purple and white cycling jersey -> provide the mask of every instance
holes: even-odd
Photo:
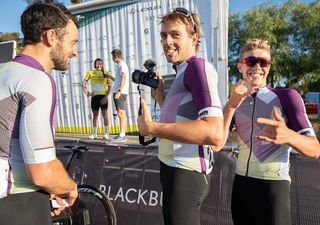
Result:
[[[56,86],[52,76],[46,73],[40,63],[30,56],[24,55],[19,55],[11,62],[1,65],[0,70],[0,109],[0,135],[1,139],[0,144],[0,168],[1,176],[0,197],[4,197],[8,194],[13,193],[20,193],[33,191],[39,189],[34,186],[27,174],[26,168],[25,164],[30,164],[47,162],[56,159],[54,143],[54,137],[53,118],[56,100]]]
[[[237,135],[239,146],[239,154],[236,166],[236,173],[243,176],[247,176],[260,179],[273,180],[290,180],[289,171],[289,159],[291,148],[289,145],[276,145],[269,142],[258,140],[255,136],[263,134],[263,126],[256,122],[258,117],[262,117],[272,119],[272,109],[275,108],[280,111],[285,120],[288,127],[293,130],[303,135],[310,136],[314,136],[315,134],[311,124],[307,116],[302,99],[298,92],[292,89],[276,89],[268,87],[260,88],[253,96],[248,96],[236,111],[234,116],[233,121],[237,129]]]
[[[172,123],[196,120],[206,117],[218,117],[223,118],[222,108],[218,94],[218,90],[217,86],[218,80],[218,76],[214,67],[208,62],[203,59],[193,56],[176,67],[177,73],[176,78],[173,82],[167,94],[161,110],[160,122],[165,123]],[[170,166],[195,171],[206,174],[210,173],[212,169],[213,159],[213,154],[209,146],[201,145],[180,143],[164,139],[161,139],[159,145],[159,160]]]

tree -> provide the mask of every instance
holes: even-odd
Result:
[[[4,33],[0,34],[0,42],[10,41],[12,40],[16,41],[17,44],[16,51],[18,55],[22,50],[23,49],[21,40],[19,36],[19,33],[18,32],[14,32],[12,33]]]
[[[262,4],[245,13],[244,15],[236,14],[229,15],[229,57],[230,77],[233,79],[239,79],[240,74],[237,70],[236,65],[238,61],[239,50],[248,38],[258,37],[268,40],[272,47],[272,67],[268,77],[270,82],[275,86],[288,86],[296,88],[302,94],[314,88],[314,83],[320,82],[320,61],[319,63],[320,52],[319,48],[320,44],[320,1],[318,0],[307,5],[291,0],[283,4],[272,4],[271,2]],[[317,86],[319,91],[319,85]]]

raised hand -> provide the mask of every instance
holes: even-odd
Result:
[[[278,111],[275,107],[272,111],[272,115],[274,119],[275,120],[263,118],[258,118],[256,122],[266,127],[263,128],[263,135],[261,135],[257,136],[258,139],[276,144],[287,144],[289,141],[290,136],[293,131],[291,130],[287,127],[283,118]]]

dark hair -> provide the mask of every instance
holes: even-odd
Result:
[[[112,56],[114,56],[122,58],[122,53],[120,49],[116,48],[111,51]]]
[[[187,9],[186,13],[187,11],[190,15],[187,16],[181,13],[177,13],[175,10],[171,10],[170,12],[163,16],[160,22],[160,24],[163,24],[169,21],[172,22],[178,21],[186,26],[187,33],[191,36],[196,33],[198,34],[198,41],[196,44],[196,50],[198,50],[199,49],[201,32],[200,29],[200,21],[198,15],[195,13],[189,12]]]
[[[103,63],[103,60],[100,58],[96,58],[94,62],[94,66],[95,68],[96,64],[98,61]]]
[[[21,16],[20,24],[24,37],[23,45],[32,44],[40,43],[42,34],[46,31],[50,29],[54,29],[57,33],[58,38],[62,38],[66,31],[65,28],[69,20],[72,20],[78,28],[78,23],[76,17],[72,15],[70,11],[66,7],[61,4],[57,3],[52,4],[50,3],[36,3],[27,7]]]

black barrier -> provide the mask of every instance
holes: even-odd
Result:
[[[118,225],[163,225],[161,210],[162,193],[159,178],[159,163],[157,157],[157,147],[153,146],[149,147],[135,146],[121,147],[101,145],[87,145],[91,149],[83,159],[75,159],[69,173],[75,179],[94,186],[105,192],[113,201],[117,215]],[[291,175],[292,179],[291,192],[292,225],[313,225],[320,224],[320,177],[318,173],[320,169],[320,165],[319,161],[306,158],[295,154],[291,154]],[[215,154],[215,162],[212,174],[210,195],[204,201],[201,211],[201,225],[232,225],[230,207],[232,184],[234,176],[235,162],[235,156],[225,151],[223,151]],[[65,163],[68,155],[68,151],[62,147],[73,143],[59,141],[57,144],[57,153],[59,158]]]

